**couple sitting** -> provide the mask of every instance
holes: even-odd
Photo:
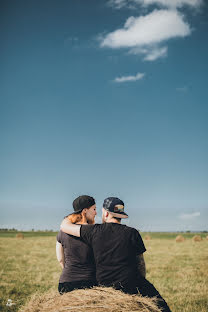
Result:
[[[110,197],[104,200],[102,212],[102,224],[94,224],[94,220],[96,213],[96,206],[94,198],[84,195],[75,199],[73,203],[74,213],[71,214],[62,221],[61,230],[57,236],[57,247],[56,245],[57,258],[63,269],[59,282],[59,290],[60,294],[79,288],[89,288],[93,286],[98,285],[114,288],[130,294],[138,294],[138,291],[142,296],[154,297],[158,297],[158,306],[162,308],[164,312],[171,312],[165,301],[151,283],[145,279],[146,272],[143,254],[146,250],[139,232],[135,229],[121,224],[121,219],[129,217],[124,211],[124,203],[118,198],[114,197]]]

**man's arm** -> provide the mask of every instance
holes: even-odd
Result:
[[[62,245],[57,240],[56,245],[56,253],[57,259],[60,264],[63,270],[64,266],[64,253]]]
[[[72,224],[68,218],[65,218],[62,222],[60,228],[62,232],[75,236],[80,237],[80,230],[81,226],[80,225]]]
[[[145,278],[146,276],[146,268],[143,254],[138,255],[136,256],[137,262],[137,266],[139,275]]]

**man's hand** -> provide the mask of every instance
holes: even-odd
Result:
[[[62,232],[75,236],[80,237],[80,227],[81,227],[80,225],[72,224],[70,220],[67,218],[65,218],[62,222],[60,228]]]

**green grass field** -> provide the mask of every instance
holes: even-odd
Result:
[[[152,239],[144,242],[148,251],[144,254],[147,268],[147,279],[152,282],[166,300],[173,312],[208,312],[208,240],[205,239],[206,233],[200,234],[204,238],[202,242],[194,242],[190,239],[195,235],[192,233],[181,234],[186,238],[185,242],[176,243],[175,238],[179,233],[148,233]],[[50,289],[56,289],[61,270],[57,262],[55,253],[56,233],[46,232],[24,232],[24,239],[16,239],[16,232],[0,232],[0,311],[4,312],[9,311],[13,312],[18,310],[20,306],[29,300],[30,296],[37,292],[42,293]],[[6,307],[7,299],[12,299],[15,305],[11,307]],[[147,233],[142,234],[143,238]]]

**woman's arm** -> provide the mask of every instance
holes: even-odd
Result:
[[[64,251],[62,246],[57,240],[56,245],[56,253],[57,259],[60,264],[63,270],[64,266]]]

